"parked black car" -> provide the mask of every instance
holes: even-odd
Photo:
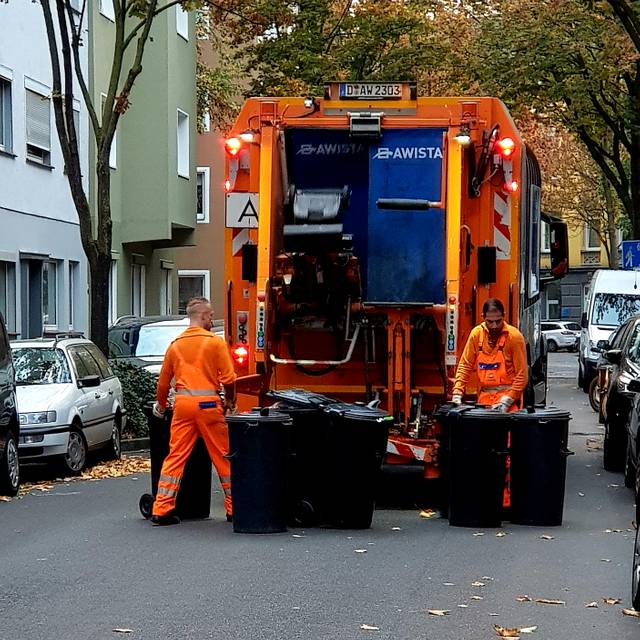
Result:
[[[603,464],[607,471],[623,471],[627,466],[626,481],[631,487],[635,482],[635,464],[629,465],[635,461],[629,458],[635,454],[635,446],[627,436],[635,393],[629,386],[632,380],[640,379],[640,314],[628,319],[611,338],[611,342],[604,340],[598,341],[597,348],[603,353],[603,360],[599,366],[600,386],[600,416],[605,428]],[[633,451],[629,448],[633,445]]]
[[[15,375],[5,323],[2,314],[0,314],[0,495],[15,496],[18,492],[20,481],[20,476],[18,452],[19,432],[19,422],[16,399]]]

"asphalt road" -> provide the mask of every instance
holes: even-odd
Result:
[[[59,485],[48,493],[37,492],[0,506],[0,639],[25,640],[119,638],[116,628],[132,630],[125,637],[140,639],[262,639],[347,640],[363,638],[441,640],[496,639],[493,627],[537,627],[530,640],[638,638],[640,619],[623,616],[620,609],[630,606],[630,571],[633,542],[633,497],[619,476],[602,470],[601,451],[587,451],[586,440],[600,437],[602,432],[584,394],[575,388],[575,355],[552,354],[550,390],[552,403],[572,411],[570,446],[577,454],[569,458],[564,526],[544,529],[506,524],[502,530],[451,528],[446,520],[420,517],[417,509],[377,510],[371,531],[308,529],[267,536],[234,534],[231,525],[224,522],[221,492],[214,493],[213,519],[154,529],[139,514],[137,504],[140,494],[148,490],[149,475]],[[563,600],[564,606],[516,601],[517,596]],[[446,616],[429,616],[428,609],[450,610]],[[606,605],[602,598],[621,598],[622,604]],[[596,601],[598,608],[586,608],[584,604]]]

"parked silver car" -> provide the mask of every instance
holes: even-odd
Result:
[[[17,341],[11,343],[13,361],[15,367],[20,426],[19,451],[22,462],[54,459],[60,462],[65,473],[79,474],[86,466],[88,450],[106,448],[113,459],[121,456],[121,434],[125,421],[125,415],[121,385],[102,353],[94,343],[87,339],[75,337],[60,337]]]
[[[546,349],[550,352],[554,352],[560,349],[565,349],[569,351],[577,351],[579,344],[581,328],[577,322],[573,321],[551,320],[543,320],[541,323],[541,330],[546,342]]]

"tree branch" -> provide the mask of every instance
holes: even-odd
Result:
[[[640,53],[640,19],[631,5],[624,0],[608,0],[614,12],[622,24],[632,41],[638,53]]]

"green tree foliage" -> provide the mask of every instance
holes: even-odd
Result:
[[[146,404],[155,400],[157,380],[156,376],[123,360],[110,360],[110,365],[121,383],[123,392],[123,401],[127,416],[126,425],[123,433],[123,437],[148,437],[148,421],[142,409]]]

